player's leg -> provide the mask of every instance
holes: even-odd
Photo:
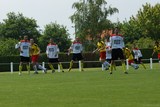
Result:
[[[32,56],[31,58],[33,67],[34,73],[34,74],[38,74],[37,65],[36,64],[36,60],[35,56]]]
[[[125,74],[129,74],[128,73],[126,70],[125,59],[124,61],[125,58],[124,57],[123,50],[121,49],[117,49],[117,51],[118,55],[121,60],[122,66],[122,68]]]
[[[25,57],[25,62],[27,63],[26,66],[28,73],[29,75],[30,73],[30,57]]]
[[[81,53],[80,52],[77,56],[77,60],[81,62],[80,66],[81,64],[81,70],[79,71],[84,71],[83,67],[84,65],[83,57]]]
[[[147,67],[143,64],[142,60],[142,57],[141,57],[137,60],[139,60],[139,64],[141,64],[142,65],[145,70],[146,68]]]
[[[55,70],[52,63],[54,63],[54,59],[50,58],[49,59],[48,63],[49,62],[48,64],[52,71],[53,74],[55,71]]]
[[[64,72],[63,67],[61,62],[59,62],[58,65],[60,66],[60,70],[63,72]]]
[[[25,60],[23,56],[20,56],[20,60],[19,69],[19,75],[23,74],[22,73],[23,66],[22,65]]]
[[[24,62],[20,62],[19,67],[19,75],[23,74],[22,73],[22,63]]]
[[[73,64],[73,59],[72,61],[71,59],[70,64],[68,71],[70,72],[72,68]]]
[[[73,63],[77,58],[77,54],[74,54],[73,52],[72,60],[70,61],[70,65],[68,71],[69,73],[71,71],[73,64]]]

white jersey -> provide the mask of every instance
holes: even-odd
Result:
[[[16,49],[20,48],[20,43],[22,42],[18,42],[15,46],[15,50]]]
[[[46,49],[46,53],[49,59],[50,58],[58,58],[59,49],[57,45],[58,44],[50,44],[52,43],[48,44],[47,48]]]
[[[106,59],[111,59],[112,58],[111,53],[111,46],[110,42],[106,42],[105,45],[106,43]]]
[[[120,48],[120,49],[124,48],[124,41],[122,35],[118,35],[112,34],[114,35],[111,35],[110,39],[111,45],[112,50],[113,49],[117,49]]]
[[[81,53],[83,49],[82,44],[81,42],[73,42],[70,48],[71,50],[72,48],[73,53],[77,53],[75,54],[80,53]]]
[[[134,48],[133,50],[134,56],[135,59],[139,59],[138,58],[142,57],[142,53],[141,52],[138,48]]]
[[[30,43],[31,42],[22,40],[21,42],[20,40],[20,43],[18,47],[19,49],[20,47],[20,56],[27,57],[31,56],[30,55]]]

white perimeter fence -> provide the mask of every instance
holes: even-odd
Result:
[[[9,63],[0,63],[0,65],[10,65],[10,71],[12,74],[14,70],[12,69],[14,69],[14,65],[18,64],[20,63],[15,63],[11,62]],[[150,69],[153,69],[153,61],[158,61],[158,59],[154,59],[150,58],[151,59],[142,59],[142,61],[149,61],[150,63]],[[84,63],[96,63],[101,61],[84,61]],[[128,58],[126,61],[126,68],[128,71],[129,67]],[[76,62],[74,62],[79,64],[79,71],[81,71],[81,61]],[[42,65],[44,68],[46,63],[44,61],[43,63],[42,61]],[[106,69],[104,67],[102,63],[102,71]],[[60,72],[60,67],[58,64],[58,72]],[[69,63],[71,62],[61,62],[62,64]],[[119,61],[121,60],[116,60]]]

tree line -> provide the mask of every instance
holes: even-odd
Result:
[[[160,4],[158,3],[153,6],[148,3],[144,4],[139,10],[135,16],[131,16],[129,20],[125,20],[122,22],[116,21],[118,22],[114,23],[107,17],[119,12],[117,8],[109,6],[105,0],[81,0],[72,4],[72,8],[76,11],[69,17],[74,25],[75,31],[76,36],[81,38],[85,51],[92,51],[96,46],[97,39],[96,38],[104,33],[105,37],[109,35],[106,31],[115,27],[119,27],[121,29],[121,33],[123,34],[125,39],[125,43],[129,46],[136,44],[141,48],[152,48],[155,40],[160,40]],[[71,44],[70,34],[69,34],[66,26],[58,24],[59,23],[53,22],[49,23],[44,26],[44,30],[40,30],[37,24],[36,19],[26,17],[21,13],[17,13],[11,12],[7,14],[7,18],[0,22],[0,56],[13,55],[18,55],[18,51],[14,49],[14,45],[18,42],[21,36],[27,35],[31,38],[34,38],[37,43],[40,47],[43,53],[48,43],[49,38],[53,38],[58,45],[61,51],[65,52]]]

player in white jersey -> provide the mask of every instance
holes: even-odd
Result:
[[[24,63],[28,64],[26,66],[29,74],[30,72],[30,42],[28,40],[28,36],[24,36],[24,40],[21,40],[18,47],[17,48],[19,49],[20,53],[20,58],[19,71],[19,75],[21,75],[22,71],[22,64]]]
[[[122,63],[123,70],[125,74],[128,74],[128,72],[126,72],[126,68],[125,65],[123,52],[124,44],[123,36],[119,34],[119,32],[118,28],[115,28],[114,30],[114,34],[111,35],[110,40],[112,52],[112,54],[111,67],[110,74],[112,74],[113,68],[115,61],[116,59],[117,61],[119,57],[120,58]]]
[[[111,48],[111,44],[108,37],[107,39],[106,37],[106,43],[105,41],[106,47],[106,61],[109,63],[106,63],[106,70],[108,70],[110,66],[112,57],[111,51],[112,52]],[[114,69],[116,70],[115,63],[114,65]]]
[[[55,71],[55,70],[53,66],[53,63],[58,63],[58,65],[59,65],[62,72],[64,72],[63,69],[62,65],[59,61],[58,57],[59,51],[58,45],[55,43],[54,42],[52,38],[51,38],[49,42],[50,42],[47,47],[46,49],[46,53],[49,60],[48,63],[49,61],[49,66],[51,69],[53,74]]]
[[[142,54],[139,48],[136,47],[136,45],[134,45],[132,50],[134,54],[134,60],[136,64],[141,64],[144,68],[145,70],[146,68],[142,61]]]
[[[67,71],[70,71],[71,70],[73,65],[73,61],[77,61],[75,60],[81,61],[81,71],[83,71],[83,63],[82,50],[83,50],[82,43],[81,43],[79,38],[77,36],[75,40],[76,41],[74,41],[68,50],[68,56],[71,52],[72,51],[73,52],[72,61],[71,59],[69,70]]]

